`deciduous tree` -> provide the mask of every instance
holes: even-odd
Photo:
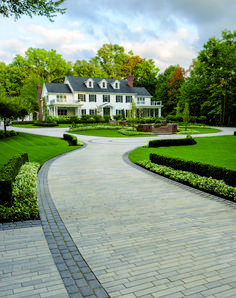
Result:
[[[65,13],[65,8],[60,8],[60,5],[65,1],[63,0],[58,0],[56,1],[50,0],[3,0],[1,1],[0,2],[0,14],[4,16],[5,17],[9,17],[13,16],[16,20],[20,18],[24,15],[27,15],[31,17],[34,15],[42,16],[46,16],[48,19],[52,21],[54,16],[55,17],[57,13],[61,13],[61,14]]]

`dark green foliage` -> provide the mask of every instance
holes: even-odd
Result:
[[[8,203],[12,204],[12,182],[14,182],[15,178],[17,175],[21,167],[24,163],[28,162],[28,154],[26,153],[22,153],[14,156],[13,157],[13,158],[9,160],[9,162],[0,169],[0,204],[3,204]]]
[[[20,125],[30,124],[34,124],[34,121],[12,121],[12,124],[15,125],[15,124]]]
[[[56,122],[49,122],[39,121],[35,121],[34,124],[34,126],[38,126],[49,127],[53,127],[58,126],[58,123]]]
[[[200,176],[211,177],[218,180],[224,180],[225,183],[231,186],[236,186],[236,171],[220,167],[207,164],[203,164],[199,162],[191,161],[187,161],[177,158],[168,157],[161,155],[151,153],[150,156],[150,161],[157,164],[172,167],[173,169],[191,172],[200,175]]]
[[[19,135],[19,132],[15,132],[14,130],[8,131],[7,130],[5,134],[4,131],[0,130],[0,139],[7,138],[5,137],[10,137]]]
[[[189,145],[193,145],[197,143],[192,137],[187,137],[184,139],[173,139],[153,140],[149,141],[149,147],[153,147],[155,148],[162,147],[179,146]]]
[[[72,146],[77,146],[77,137],[69,134],[63,134],[63,137],[64,139],[69,141]]]
[[[236,136],[236,131],[234,131],[234,136]]]
[[[104,115],[104,119],[105,123],[109,123],[111,118],[110,119],[110,115]]]

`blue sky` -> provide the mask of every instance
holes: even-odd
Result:
[[[66,61],[88,60],[96,55],[97,50],[105,43],[119,44],[124,47],[126,51],[132,50],[134,54],[146,58],[152,58],[158,67],[163,71],[170,65],[178,64],[186,69],[210,37],[221,37],[221,32],[225,29],[236,30],[236,0],[123,0],[67,0],[64,4],[67,10],[65,15],[59,15],[51,22],[43,17],[24,17],[17,21],[0,17],[0,61],[10,63],[16,54],[24,55],[25,51],[30,47],[36,48],[55,49]]]

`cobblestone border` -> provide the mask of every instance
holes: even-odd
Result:
[[[208,193],[198,189],[191,187],[163,176],[148,170],[130,161],[128,157],[129,153],[134,150],[132,150],[123,154],[123,158],[124,162],[133,167],[157,179],[162,180],[170,184],[175,185],[179,187],[192,193],[198,194],[199,195],[203,198],[213,200],[225,205],[231,208],[236,209],[236,202],[231,201],[214,195]]]
[[[69,296],[78,298],[81,297],[94,297],[105,298],[110,297],[98,280],[86,262],[83,258],[65,226],[54,204],[49,191],[47,178],[49,169],[51,165],[59,156],[46,162],[40,170],[38,174],[38,195],[40,214],[43,230],[55,263],[63,281]]]

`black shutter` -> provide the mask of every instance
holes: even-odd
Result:
[[[108,101],[110,104],[110,95],[108,95]]]
[[[83,98],[85,103],[86,101],[86,96],[85,93],[83,97],[85,98]]]
[[[123,96],[121,96],[121,103],[123,103]]]
[[[103,95],[103,102],[105,102],[105,95]]]
[[[96,94],[94,95],[95,99],[95,103],[96,101]]]

